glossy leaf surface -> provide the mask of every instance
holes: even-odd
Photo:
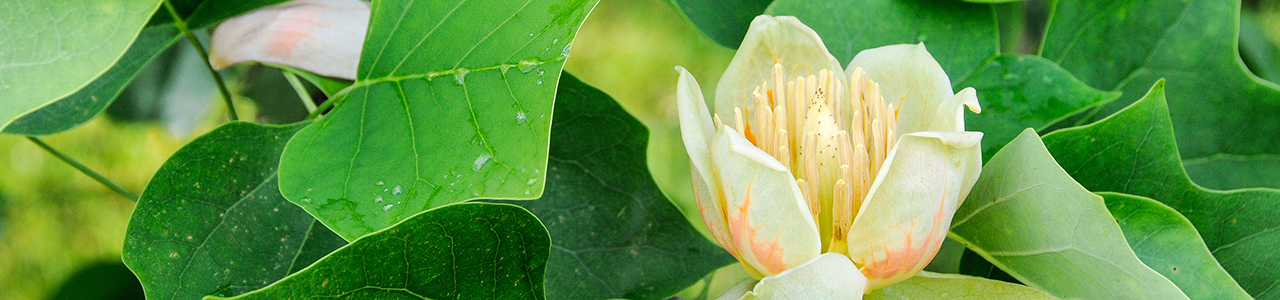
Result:
[[[543,299],[543,275],[546,267],[549,237],[537,218],[522,208],[508,204],[464,203],[442,207],[424,212],[382,231],[358,239],[301,271],[265,288],[233,298],[208,297],[212,299],[306,299],[323,298],[346,299]]]
[[[565,56],[578,27],[596,1],[466,1],[390,0],[373,2],[371,21],[355,85],[333,99],[341,102],[321,120],[300,131],[286,149],[281,164],[281,190],[289,200],[303,207],[347,240],[380,230],[430,208],[477,198],[532,199],[542,194],[554,94]]]
[[[950,236],[1022,282],[1062,298],[1099,299],[1184,299],[1188,298],[1172,282],[1142,263],[1126,242],[1125,237],[1099,196],[1091,193],[1073,180],[1054,160],[1033,130],[1027,129],[999,152],[984,166],[982,174],[969,196],[956,213]]]
[[[1145,97],[1124,110],[1102,121],[1083,127],[1054,132],[1044,137],[1045,144],[1069,174],[1091,191],[1122,193],[1146,197],[1162,202],[1185,216],[1199,232],[1209,250],[1223,267],[1251,295],[1260,299],[1280,299],[1280,290],[1272,288],[1280,284],[1280,253],[1273,250],[1280,242],[1280,220],[1274,216],[1280,209],[1280,191],[1272,189],[1247,189],[1227,191],[1208,190],[1197,187],[1183,172],[1175,135],[1175,130],[1165,98],[1163,82],[1158,82]]]
[[[206,295],[236,295],[265,286],[287,275],[291,270],[305,266],[344,243],[302,209],[283,199],[277,187],[276,172],[279,156],[286,142],[302,125],[267,126],[248,123],[237,122],[224,125],[193,141],[173,155],[157,173],[142,194],[126,231],[123,259],[139,278],[149,299],[199,299]]]
[[[557,94],[556,115],[553,123],[545,192],[540,199],[533,201],[502,201],[526,207],[543,221],[551,235],[553,245],[548,263],[546,289],[548,299],[663,299],[692,284],[716,268],[736,262],[732,256],[700,235],[658,188],[644,161],[649,131],[606,94],[567,74],[562,76]]]

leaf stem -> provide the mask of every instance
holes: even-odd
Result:
[[[331,97],[324,102],[319,105],[316,110],[312,111],[305,120],[310,120],[314,119],[318,117],[325,111],[332,107],[338,98],[336,97]]]
[[[301,99],[309,114],[315,112],[317,108],[309,93],[294,73],[288,70],[281,69],[282,73],[298,95],[300,99]]]
[[[86,166],[58,151],[36,137],[27,136],[26,138],[47,152],[107,187],[111,189],[118,194],[136,202],[140,196],[131,192],[116,184],[102,175],[90,169]]]
[[[169,0],[163,0],[163,5],[173,20],[175,26],[185,35],[187,39],[194,47],[201,58],[206,68],[214,79],[228,110],[229,116],[232,121],[237,121],[239,118],[234,105],[231,94],[220,74],[211,66],[208,54],[204,47],[193,33],[187,26],[186,22],[177,12]]]

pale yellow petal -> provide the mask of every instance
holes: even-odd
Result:
[[[899,44],[864,50],[857,54],[847,67],[847,73],[857,68],[862,68],[868,78],[878,83],[885,100],[899,109],[896,135],[900,136],[919,131],[963,131],[963,114],[956,118],[955,114],[960,105],[969,105],[971,109],[978,110],[976,96],[970,102],[967,94],[960,102],[954,101],[950,79],[941,67],[922,44]]]
[[[737,246],[730,241],[725,215],[725,206],[718,179],[712,166],[709,149],[710,139],[714,133],[712,122],[698,83],[694,77],[682,67],[675,67],[679,74],[677,86],[677,99],[682,138],[694,171],[692,175],[695,198],[703,224],[711,234],[715,241],[735,257],[739,256]],[[749,272],[759,273],[754,268],[747,266]]]
[[[843,73],[839,63],[828,51],[821,39],[814,31],[793,17],[761,15],[753,20],[744,39],[716,87],[715,110],[722,117],[734,116],[734,107],[752,108],[754,99],[753,90],[766,82],[773,83],[772,76],[775,63],[781,64],[783,71],[783,83],[796,77],[814,75],[824,69],[837,74]]]
[[[210,48],[210,64],[219,69],[239,63],[249,61],[272,63],[294,67],[325,76],[349,79],[355,79],[361,51],[370,15],[369,3],[358,0],[297,0],[257,10],[226,20],[217,27],[211,37]]]
[[[716,168],[725,197],[726,219],[732,241],[739,250],[739,259],[757,270],[764,276],[773,275],[804,263],[820,254],[821,242],[816,224],[791,173],[778,161],[753,145],[732,128],[725,126],[713,138],[711,153],[712,165]]]
[[[862,272],[869,280],[869,291],[910,278],[925,267],[937,252],[947,232],[955,211],[964,195],[980,172],[980,132],[927,131],[909,134],[902,137],[887,158],[885,166],[878,175],[849,231],[848,248],[849,257],[862,268]]]
[[[846,256],[836,253],[826,253],[804,264],[773,276],[763,278],[760,282],[756,284],[753,290],[743,295],[740,299],[795,299],[818,300],[862,300],[868,281]]]

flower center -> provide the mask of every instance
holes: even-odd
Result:
[[[872,82],[860,68],[854,70],[846,85],[841,74],[822,69],[815,75],[785,80],[783,66],[775,63],[771,78],[755,89],[752,107],[735,107],[734,125],[757,147],[767,152],[791,170],[820,230],[826,252],[847,253],[846,245],[847,231],[850,227],[895,141],[897,109],[885,102],[878,84]]]

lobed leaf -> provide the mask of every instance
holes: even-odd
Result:
[[[1062,298],[1099,299],[1184,299],[1188,298],[1172,282],[1142,263],[1126,242],[1124,236],[1099,196],[1092,194],[1073,180],[1054,160],[1033,130],[1027,129],[993,157],[987,164],[968,198],[957,211],[951,229],[950,236],[1022,282]]]
[[[306,209],[344,238],[351,240],[386,227],[431,208],[476,198],[533,199],[542,194],[554,94],[565,56],[580,24],[596,2],[592,0],[467,1],[387,0],[373,2],[371,22],[354,85],[335,97],[336,107],[320,121],[308,126],[290,141],[281,160],[281,191],[291,201]]]
[[[1280,284],[1280,253],[1273,249],[1280,241],[1280,219],[1273,217],[1280,208],[1280,191],[1272,189],[1247,189],[1227,191],[1206,190],[1195,185],[1183,170],[1175,137],[1175,130],[1165,98],[1164,86],[1162,81],[1154,85],[1146,96],[1115,115],[1088,126],[1058,131],[1044,136],[1045,146],[1057,157],[1063,168],[1087,188],[1096,192],[1114,192],[1146,197],[1162,202],[1185,216],[1199,232],[1209,250],[1227,272],[1252,296],[1261,299],[1280,299],[1280,290],[1273,288]]]

